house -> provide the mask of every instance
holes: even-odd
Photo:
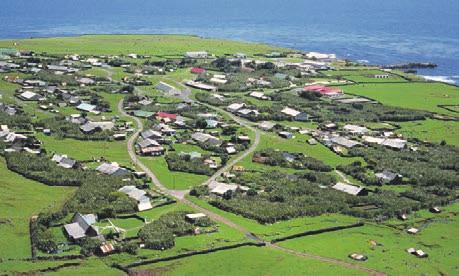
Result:
[[[315,52],[309,52],[304,55],[305,57],[305,58],[313,60],[331,60],[336,59],[336,55],[334,54],[330,54]]]
[[[79,213],[75,213],[72,219],[72,223],[64,225],[65,232],[70,239],[74,241],[77,241],[88,236],[89,237],[95,237],[99,235],[97,227],[92,225],[97,222],[97,216],[93,214],[89,214],[83,215]]]
[[[268,131],[272,129],[276,124],[274,122],[268,121],[263,121],[258,124],[258,126],[259,128],[265,131]]]
[[[155,146],[160,146],[160,144],[155,140],[148,138],[146,138],[136,144],[142,149],[143,148],[145,148]]]
[[[65,155],[62,155],[54,154],[52,158],[52,161],[56,162],[58,166],[69,169],[72,168],[76,165],[76,161],[69,158]]]
[[[217,87],[210,85],[199,82],[189,80],[185,82],[186,85],[191,87],[207,91],[211,91],[213,92],[217,91]]]
[[[142,99],[144,100],[140,100],[138,103],[143,106],[145,106],[149,105],[153,103],[153,101],[148,99]]]
[[[361,145],[361,143],[341,136],[338,136],[330,138],[330,141],[335,144],[348,148],[351,148],[356,146]]]
[[[197,142],[202,143],[208,143],[215,146],[220,146],[223,142],[219,139],[209,134],[204,133],[200,132],[196,132],[191,135],[191,138]]]
[[[113,136],[114,140],[121,141],[121,140],[125,140],[127,138],[127,134],[125,133],[117,133],[119,134],[114,134]]]
[[[165,151],[164,147],[160,146],[150,146],[148,147],[141,147],[140,152],[142,155],[157,156],[163,155]]]
[[[436,207],[432,207],[428,210],[430,210],[430,212],[435,213],[441,213],[441,211],[440,207],[438,207],[434,206]]]
[[[311,138],[307,140],[308,144],[312,145],[316,145],[318,143],[316,139],[312,138]]]
[[[367,143],[374,143],[398,150],[404,149],[406,147],[407,141],[403,139],[397,138],[387,138],[367,136],[362,136],[362,139]]]
[[[105,174],[113,176],[121,176],[125,175],[130,174],[130,171],[127,169],[119,166],[119,164],[115,162],[111,163],[104,163],[97,167],[96,170],[104,174]]]
[[[238,151],[233,147],[232,146],[230,147],[226,147],[226,149],[225,149],[228,154],[234,154]]]
[[[281,113],[290,117],[295,117],[302,113],[301,112],[291,108],[287,107],[285,107],[282,111],[281,109]]]
[[[241,116],[246,116],[253,115],[258,116],[259,114],[258,110],[243,108],[244,109],[240,109],[236,112]]]
[[[193,223],[200,219],[208,217],[205,214],[201,213],[194,213],[192,214],[187,214],[185,215],[185,219],[192,223]]]
[[[159,120],[165,120],[163,119],[170,121],[175,121],[177,117],[177,116],[178,115],[169,113],[163,112],[159,112],[156,114],[156,118]]]
[[[41,97],[42,96],[38,94],[30,91],[27,91],[20,94],[19,97],[20,98],[25,101],[36,101],[40,99]]]
[[[277,134],[281,137],[287,139],[292,139],[294,137],[292,133],[285,131],[281,131]]]
[[[141,190],[134,186],[125,186],[121,188],[118,191],[123,193],[127,195],[131,198],[137,201],[138,205],[137,206],[138,211],[143,211],[148,210],[153,208],[151,204],[150,198],[147,196],[147,192],[143,190]]]
[[[206,70],[202,68],[198,67],[194,67],[191,69],[191,73],[196,74],[201,74],[206,72]]]
[[[390,77],[390,75],[388,74],[376,74],[372,76],[372,78],[381,79],[386,79]]]
[[[342,90],[338,88],[334,88],[321,85],[308,85],[303,88],[304,91],[309,92],[313,92],[318,93],[324,96],[338,96],[343,94],[343,92]]]
[[[398,183],[401,181],[402,177],[402,175],[394,173],[390,171],[386,170],[382,171],[384,172],[376,173],[375,176],[384,183],[388,183],[393,184]]]
[[[355,135],[359,135],[367,133],[370,131],[368,128],[356,125],[352,125],[348,124],[343,127],[343,130],[351,134]]]
[[[262,92],[258,92],[254,91],[255,92],[252,92],[248,95],[250,96],[257,99],[262,100],[267,100],[271,99]]]
[[[27,136],[21,134],[17,134],[13,132],[9,132],[6,136],[4,142],[9,143],[16,143],[18,142],[27,140]]]
[[[160,139],[162,138],[162,134],[160,132],[150,129],[149,129],[142,132],[141,132],[140,136],[144,139]]]
[[[180,91],[174,87],[164,82],[161,81],[154,87],[158,90],[165,93],[174,94],[180,93]]]
[[[218,126],[219,122],[220,121],[209,119],[207,119],[206,122],[206,128],[216,128]]]
[[[211,193],[214,194],[221,196],[223,196],[226,192],[230,191],[234,192],[237,190],[238,186],[239,185],[233,184],[228,184],[220,182],[215,181],[211,181],[208,185],[209,188]]]
[[[113,244],[109,243],[105,243],[103,244],[97,248],[97,254],[102,255],[107,255],[113,253],[115,250],[115,248]]]
[[[79,79],[78,78],[78,83],[80,83],[80,85],[93,85],[97,82],[96,81],[90,78],[84,77]]]
[[[186,52],[185,55],[186,58],[199,59],[205,59],[209,57],[209,56],[208,52],[204,51],[197,51],[193,52]]]
[[[86,103],[83,103],[79,104],[76,108],[79,110],[87,112],[92,112],[96,111],[97,106],[90,104]]]
[[[246,106],[245,103],[234,103],[227,106],[227,110],[231,112],[235,112],[240,109]]]
[[[339,182],[332,186],[332,188],[339,191],[344,192],[351,195],[358,196],[363,196],[368,195],[368,191],[363,187],[360,187],[344,183],[340,182]]]
[[[222,85],[227,83],[228,81],[229,80],[213,77],[209,80],[209,81],[214,84],[218,85]]]

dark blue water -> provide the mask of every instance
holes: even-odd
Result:
[[[459,82],[459,0],[320,0],[148,0],[0,0],[0,38],[23,38],[28,37],[74,35],[92,33],[165,33],[196,34],[201,36],[262,42],[305,50],[311,50],[336,53],[341,57],[357,60],[366,60],[373,64],[384,64],[415,61],[437,63],[440,68],[433,70],[422,70],[420,74],[440,76]]]

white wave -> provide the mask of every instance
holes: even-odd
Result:
[[[458,76],[427,76],[423,75],[422,77],[427,80],[429,80],[434,81],[447,83],[452,84],[456,84],[456,81],[453,79],[457,79]]]

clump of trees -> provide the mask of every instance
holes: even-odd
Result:
[[[310,157],[304,155],[300,153],[291,153],[279,151],[272,149],[263,149],[255,153],[253,157],[253,161],[273,166],[278,166],[287,168],[302,169],[310,169],[310,170],[326,172],[332,171],[332,168],[321,161],[317,159]]]
[[[36,123],[35,124],[36,127],[41,127],[50,129],[52,134],[60,138],[70,138],[80,140],[112,140],[114,132],[111,130],[100,130],[93,133],[88,134],[81,132],[79,125],[70,122],[66,120],[65,116],[57,116],[49,118],[43,119]]]
[[[190,222],[185,219],[187,212],[181,211],[176,212],[171,212],[161,216],[159,219],[147,224],[139,231],[138,236],[145,244],[145,247],[151,249],[162,250],[171,248],[175,246],[175,237],[190,235],[194,234],[196,227],[208,227],[214,225],[214,222],[207,218],[200,219],[193,223]]]
[[[223,197],[208,197],[209,193],[198,187],[192,191],[191,195],[198,196],[205,196],[209,199],[209,203],[221,209],[238,214],[248,218],[254,219],[261,223],[271,223],[303,216],[316,216],[327,213],[338,213],[378,220],[392,217],[419,209],[424,206],[431,206],[432,202],[425,205],[412,198],[396,192],[377,189],[373,190],[368,196],[353,196],[329,187],[335,183],[337,179],[326,173],[310,171],[294,174],[286,174],[278,172],[246,173],[240,175],[233,181],[251,187],[252,193],[239,191]]]
[[[9,126],[9,128],[15,128],[26,129],[26,130],[30,129],[31,123],[30,117],[23,113],[19,113],[14,115],[10,115],[7,113],[0,110],[0,123]]]
[[[211,176],[216,170],[210,168],[207,164],[204,163],[204,160],[208,159],[209,156],[205,156],[196,158],[191,158],[190,155],[184,154],[171,153],[166,156],[166,161],[168,165],[169,170],[174,171],[179,171]]]

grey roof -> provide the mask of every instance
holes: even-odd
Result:
[[[87,230],[97,221],[97,216],[93,214],[89,214],[83,215],[79,213],[75,213],[72,219],[72,223],[64,225],[64,228],[68,235],[74,239],[79,239],[85,237],[86,235]],[[96,232],[97,232],[97,228],[93,228]]]
[[[387,170],[382,171],[384,172],[376,173],[375,175],[376,177],[385,181],[389,181],[389,182],[393,180],[397,177],[400,177],[400,175],[389,171]]]
[[[86,231],[82,228],[78,222],[74,222],[74,223],[64,225],[64,228],[68,235],[69,236],[75,240],[83,238],[86,236]]]
[[[160,132],[149,129],[147,130],[146,130],[142,132],[141,133],[141,137],[145,139],[155,137],[159,138],[163,135]]]
[[[117,176],[124,175],[129,173],[129,170],[126,169],[121,167],[117,164],[111,163],[104,163],[95,169],[98,171],[105,174],[110,175]]]
[[[156,141],[148,138],[143,140],[139,142],[138,143],[139,147],[141,148],[145,148],[151,146],[157,146],[160,144]]]
[[[340,191],[353,195],[357,195],[365,188],[361,187],[355,186],[349,184],[338,182],[332,188],[336,190]]]
[[[353,147],[362,144],[356,141],[351,140],[341,136],[337,136],[339,137],[333,137],[329,140],[334,143],[348,148],[352,148]]]

